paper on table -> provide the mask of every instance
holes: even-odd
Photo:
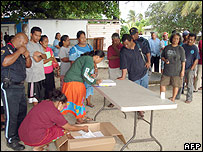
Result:
[[[98,85],[101,86],[116,86],[116,82],[112,80],[108,79],[104,80],[102,80],[102,82]]]
[[[93,132],[95,133],[91,132],[91,131],[90,129],[88,133],[87,133],[81,130],[77,132],[81,134],[81,136],[77,136],[73,137],[76,139],[83,138],[90,138],[99,137],[103,137],[104,135],[100,132],[102,131]]]

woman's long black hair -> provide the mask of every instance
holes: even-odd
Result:
[[[63,45],[63,41],[66,41],[69,36],[67,35],[63,35],[60,40],[59,45],[61,48]]]
[[[97,55],[98,56],[101,58],[105,57],[105,55],[104,51],[100,50],[96,50],[95,52],[94,50],[90,52],[87,52],[81,55],[82,56],[88,56],[86,55],[91,56],[92,56],[92,57]]]

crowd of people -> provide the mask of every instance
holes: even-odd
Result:
[[[72,131],[83,130],[88,132],[88,128],[86,125],[78,127],[71,124],[62,116],[70,113],[74,115],[76,119],[76,124],[83,124],[94,120],[86,115],[86,106],[94,108],[91,98],[94,94],[92,85],[99,84],[103,80],[97,79],[98,71],[97,64],[104,60],[105,54],[103,50],[94,50],[92,46],[87,43],[86,35],[84,31],[78,31],[76,36],[79,43],[70,48],[70,40],[68,35],[63,35],[56,33],[52,50],[49,46],[49,40],[48,36],[42,35],[42,29],[39,27],[33,27],[30,32],[30,41],[25,33],[18,33],[14,36],[6,36],[3,41],[3,37],[1,33],[1,108],[1,130],[5,130],[5,137],[7,142],[7,146],[15,150],[22,150],[26,147],[18,142],[23,141],[25,145],[32,146],[35,151],[43,150],[51,142],[64,135],[69,138],[73,138],[69,132]],[[137,28],[134,27],[129,30],[129,34],[123,34],[121,41],[118,33],[112,33],[112,45],[108,46],[107,57],[109,61],[109,65],[108,69],[109,79],[116,80],[121,80],[128,79],[143,87],[148,88],[150,75],[153,67],[155,72],[161,71],[162,76],[160,82],[160,94],[165,95],[167,85],[173,85],[173,90],[172,95],[169,99],[173,102],[180,99],[180,95],[184,92],[184,87],[187,87],[187,91],[185,103],[192,103],[193,94],[202,88],[202,40],[199,41],[198,48],[195,44],[196,40],[196,34],[186,31],[183,32],[183,42],[180,33],[173,31],[168,40],[168,33],[164,32],[161,41],[157,36],[157,32],[151,32],[151,38],[148,40],[140,36]],[[56,89],[55,80],[55,76],[60,77],[60,88]],[[27,114],[27,102],[33,104],[32,108]],[[138,111],[139,118],[144,118],[144,111]],[[28,83],[27,96],[26,98],[24,82]],[[109,104],[108,107],[113,107],[113,104]],[[57,64],[60,59],[61,65]]]

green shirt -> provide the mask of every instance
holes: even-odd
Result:
[[[96,79],[94,79],[91,75],[91,71],[94,70],[94,66],[93,57],[89,56],[82,56],[80,57],[73,63],[71,67],[66,73],[64,77],[64,82],[70,82],[75,81],[84,83],[85,82],[86,82],[91,85],[94,84],[96,84]]]

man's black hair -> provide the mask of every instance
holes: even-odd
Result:
[[[196,34],[194,33],[189,33],[188,39],[190,37],[195,37],[195,41],[196,39]]]
[[[31,30],[32,35],[35,31],[41,32],[42,34],[42,32],[41,28],[37,27],[33,27]]]
[[[85,32],[83,31],[78,31],[77,34],[77,39],[79,39],[82,33],[83,34],[85,35]]]
[[[132,39],[132,37],[128,34],[124,34],[122,37],[122,42],[127,41],[125,40],[131,41]]]

